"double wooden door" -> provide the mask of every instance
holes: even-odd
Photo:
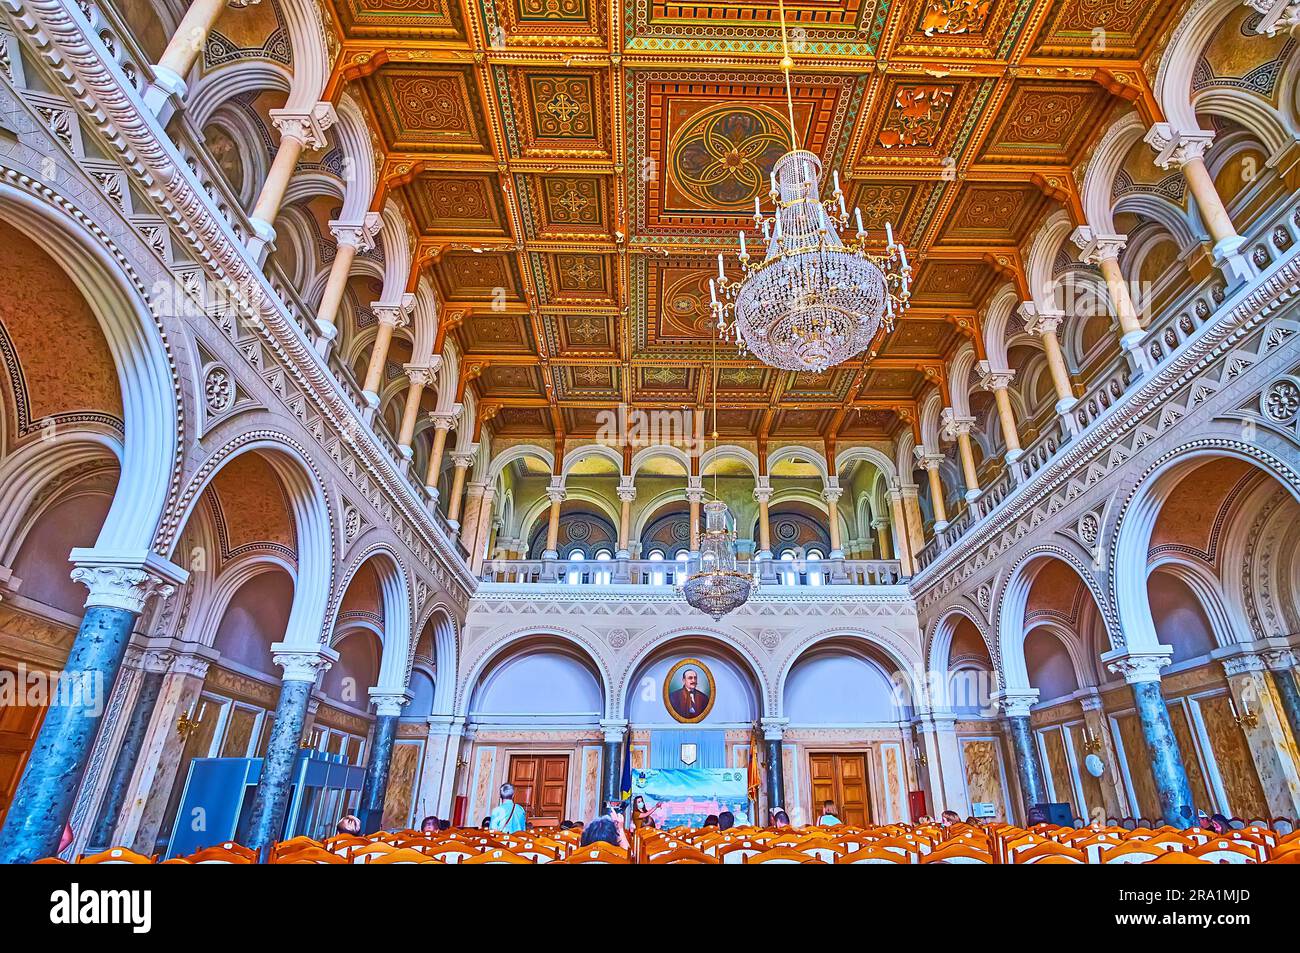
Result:
[[[16,790],[47,709],[45,705],[7,704],[0,703],[0,823],[4,819]],[[17,675],[13,670],[0,666],[0,678],[13,681],[14,692],[19,701],[24,693],[24,685],[17,682]]]
[[[838,818],[846,824],[865,825],[871,822],[867,766],[865,753],[811,753],[810,758],[810,771],[812,790],[811,819],[814,824],[821,815],[823,803],[828,800],[834,803]]]
[[[535,827],[556,826],[566,819],[565,813],[567,797],[569,759],[568,755],[512,755],[510,763],[509,779],[515,790],[515,801],[526,809],[528,819]]]

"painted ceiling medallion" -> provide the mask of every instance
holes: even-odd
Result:
[[[981,32],[991,5],[991,0],[928,0],[921,24],[922,32],[928,37],[939,35],[953,35]]]
[[[896,94],[894,106],[896,110],[887,127],[881,130],[879,137],[880,144],[887,149],[902,146],[933,146],[940,131],[942,121],[955,92],[951,86],[924,85],[900,88]]]
[[[766,171],[783,153],[790,136],[783,120],[767,109],[756,106],[723,102],[697,114],[679,131],[672,149],[673,159],[672,175],[679,190],[694,199],[701,207],[732,210],[745,208],[765,190]]]

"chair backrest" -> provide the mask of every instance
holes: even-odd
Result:
[[[234,864],[247,865],[255,863],[255,858],[250,858],[244,853],[232,851],[223,845],[202,849],[188,856],[187,860],[194,864]]]
[[[530,859],[516,854],[504,848],[494,848],[462,861],[463,865],[484,864],[531,864],[535,862]]]
[[[912,862],[912,855],[873,846],[868,846],[861,849],[836,858],[834,863],[841,864],[908,864]]]
[[[630,864],[631,861],[624,851],[603,843],[599,843],[583,847],[579,847],[567,857],[555,862],[561,864],[583,864],[587,863],[602,864]]]
[[[415,864],[436,863],[440,862],[413,848],[400,848],[389,852],[370,856],[366,862],[370,864]]]
[[[1042,841],[1034,845],[1027,845],[1025,849],[1017,852],[1013,855],[1013,862],[1019,864],[1040,863],[1050,857],[1060,858],[1059,862],[1088,863],[1088,858],[1084,851],[1051,841]]]
[[[1261,859],[1258,846],[1245,842],[1223,838],[1217,838],[1209,841],[1190,852],[1193,856],[1216,863],[1258,863]]]
[[[375,842],[364,846],[353,848],[348,854],[349,861],[355,864],[368,863],[376,857],[401,849],[385,842]]]
[[[1161,854],[1154,859],[1146,862],[1148,864],[1168,864],[1172,865],[1189,864],[1206,864],[1212,862],[1198,857],[1197,857],[1188,852],[1176,851],[1168,851]]]
[[[824,862],[799,850],[787,847],[774,847],[755,855],[745,857],[744,864],[770,863],[801,864],[808,863],[819,864]]]
[[[993,857],[989,852],[963,843],[945,843],[930,853],[921,857],[921,863],[974,864],[993,864]]]
[[[809,842],[800,847],[795,848],[826,863],[835,863],[839,857],[851,852],[845,847],[833,842]]]
[[[714,853],[723,863],[737,864],[742,863],[749,857],[762,852],[766,846],[752,839],[746,838],[718,846]]]
[[[76,861],[77,864],[152,864],[156,862],[156,856],[148,856],[137,853],[125,847],[111,847],[99,853],[87,856],[83,856]]]
[[[286,854],[279,854],[273,857],[270,862],[274,864],[347,864],[347,860],[339,854],[328,851],[320,847],[306,847]]]
[[[1100,854],[1100,863],[1107,864],[1143,864],[1154,860],[1169,851],[1150,840],[1140,840],[1130,843],[1124,843],[1111,847]]]
[[[717,857],[705,853],[697,848],[686,845],[683,845],[672,850],[658,853],[649,863],[654,864],[717,864],[721,862]]]

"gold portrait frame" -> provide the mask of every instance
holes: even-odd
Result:
[[[685,658],[676,662],[665,675],[662,687],[662,698],[665,709],[677,722],[687,724],[697,724],[703,721],[710,713],[716,701],[717,684],[710,667],[697,658]],[[697,668],[708,681],[708,702],[702,712],[694,718],[687,718],[678,713],[670,701],[670,687],[677,673],[686,668]]]

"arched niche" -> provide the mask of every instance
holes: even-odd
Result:
[[[1030,687],[1038,689],[1040,703],[1069,696],[1080,689],[1078,677],[1069,652],[1060,634],[1049,626],[1037,626],[1026,635],[1024,643],[1025,666],[1028,674]]]
[[[477,724],[550,726],[595,726],[604,712],[604,692],[598,670],[593,661],[574,645],[553,639],[537,638],[513,644],[485,667],[471,695],[468,716],[470,721]]]
[[[223,661],[278,679],[282,673],[272,660],[270,646],[284,638],[293,601],[294,585],[288,573],[277,567],[258,573],[240,586],[231,598],[216,630],[214,648],[221,653]]]
[[[834,641],[820,643],[801,656],[790,669],[785,681],[782,711],[792,727],[817,727],[895,723],[911,714],[905,691],[894,677],[892,667],[887,659],[856,642]]]

